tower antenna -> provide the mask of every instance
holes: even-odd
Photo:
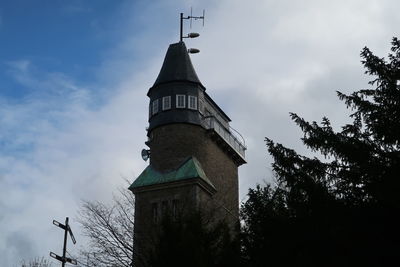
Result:
[[[190,29],[192,26],[192,19],[197,20],[201,19],[203,23],[203,28],[204,26],[205,10],[203,10],[203,15],[201,16],[193,16],[192,13],[192,7],[189,16],[184,16],[184,13],[180,13],[180,42],[184,41],[183,40],[183,38],[194,38],[199,36],[199,34],[197,33],[190,33],[185,36],[183,36],[183,21],[186,20],[190,20]]]
[[[190,13],[190,30],[192,27],[192,17],[193,19],[192,12],[192,8],[191,6]]]

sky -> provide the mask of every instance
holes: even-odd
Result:
[[[190,56],[197,73],[210,95],[232,120],[231,125],[245,137],[247,148],[246,155],[247,163],[239,168],[240,199],[244,201],[249,188],[272,181],[271,158],[266,150],[264,138],[268,137],[305,155],[312,155],[301,144],[302,133],[290,119],[289,112],[295,112],[309,121],[319,121],[326,115],[337,130],[348,121],[349,112],[336,96],[336,90],[346,93],[369,87],[359,56],[360,51],[365,45],[382,58],[389,53],[391,37],[400,36],[400,2],[395,0],[338,0],[334,1],[314,0],[254,0],[250,1],[236,0],[203,1],[165,0],[144,1],[108,0],[84,1],[41,0],[37,1],[0,0],[0,260],[2,266],[15,266],[20,260],[43,256],[48,257],[49,252],[62,253],[62,230],[51,224],[53,219],[63,222],[68,215],[78,243],[70,246],[70,252],[75,253],[84,242],[76,217],[82,200],[100,201],[108,204],[119,187],[126,187],[125,178],[132,182],[148,164],[141,159],[140,150],[145,147],[148,99],[146,94],[158,75],[168,44],[179,41],[179,12],[189,13],[192,6],[195,15],[206,9],[205,25],[195,21],[191,30],[185,24],[185,31],[198,31],[201,37],[186,42],[187,46],[200,49],[201,53]]]

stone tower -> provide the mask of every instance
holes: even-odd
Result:
[[[178,42],[169,46],[160,72],[154,84],[149,90],[147,94],[150,99],[149,108],[149,125],[147,129],[148,145],[150,153],[150,164],[137,178],[129,188],[135,195],[135,242],[137,255],[143,255],[150,241],[151,232],[166,212],[174,214],[187,210],[200,209],[211,209],[218,220],[225,220],[233,230],[238,224],[239,219],[238,180],[238,167],[245,163],[245,149],[244,141],[228,126],[231,120],[206,92],[206,88],[201,83],[194,69],[184,42]]]

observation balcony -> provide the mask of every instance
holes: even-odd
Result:
[[[245,145],[245,141],[242,135],[231,127],[228,131],[214,116],[204,116],[202,125],[204,128],[217,134],[218,137],[224,141],[228,146],[227,148],[232,152],[234,152],[236,159],[240,165],[246,163],[245,158],[245,150],[247,149]]]

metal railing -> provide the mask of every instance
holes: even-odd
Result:
[[[244,139],[242,136],[238,136],[224,127],[214,116],[205,116],[207,117],[203,117],[203,127],[207,129],[212,129],[221,137],[244,159],[245,157],[245,152],[246,148]]]

